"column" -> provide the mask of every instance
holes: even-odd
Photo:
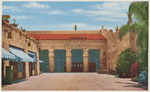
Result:
[[[100,49],[100,71],[103,71],[103,57],[104,59],[103,53],[103,49]]]
[[[8,34],[5,30],[6,29],[2,29],[2,47],[9,52],[9,41],[7,37],[7,33]],[[10,66],[10,60],[2,60],[2,61],[1,65],[3,62],[3,67],[2,71],[3,75],[2,73],[2,78],[5,82],[6,74],[6,66]]]
[[[24,73],[26,74],[23,74],[25,78],[29,78],[30,74],[29,76],[29,62],[25,62],[25,66],[24,70],[25,68]],[[28,50],[26,49],[24,49],[24,51],[28,56]]]
[[[83,49],[83,72],[88,72],[89,70],[89,49]]]
[[[2,60],[3,64],[3,70],[2,68],[3,72],[4,77],[3,75],[2,77],[6,78],[6,66],[10,66],[10,61],[8,60],[4,60],[6,61]],[[3,48],[9,52],[9,43],[5,42],[3,42],[2,45]],[[3,40],[5,40],[4,38]],[[1,64],[2,64],[2,63],[1,62]]]
[[[34,64],[35,71],[35,75],[40,75],[40,69],[39,56],[39,48],[37,47],[36,53],[36,57],[37,59],[35,63]]]
[[[55,68],[54,57],[54,49],[49,49],[49,72],[55,72]]]
[[[72,67],[71,69],[72,61],[72,56],[71,49],[66,49],[66,72],[71,72],[71,71]]]

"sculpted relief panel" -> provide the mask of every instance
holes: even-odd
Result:
[[[46,49],[44,50],[49,49],[106,49],[106,42],[108,41],[104,40],[45,40],[47,41],[43,40],[41,40],[39,41],[41,49]]]

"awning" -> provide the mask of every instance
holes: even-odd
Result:
[[[34,59],[34,62],[36,62],[36,54],[33,52],[28,51],[28,56],[29,56]]]
[[[9,47],[9,50],[10,52],[20,58],[15,61],[29,62],[34,62],[34,59],[30,57],[26,54],[20,49],[12,47]]]
[[[44,63],[44,61],[40,60],[39,61],[40,63]]]
[[[2,58],[4,59],[8,59],[14,61],[16,59],[15,55],[14,55],[10,53],[6,50],[3,48],[2,49]]]
[[[36,57],[36,53],[28,51],[28,55],[35,60],[34,62],[36,62]],[[40,63],[44,63],[44,61],[40,60],[39,61]]]

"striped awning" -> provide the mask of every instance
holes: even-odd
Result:
[[[8,59],[14,61],[16,59],[15,55],[12,54],[3,48],[2,49],[2,58],[4,59]]]
[[[26,54],[20,49],[13,47],[9,47],[10,54],[11,52],[13,54],[17,57],[15,61],[29,62],[34,62],[35,60]]]

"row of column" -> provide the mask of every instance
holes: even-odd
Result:
[[[89,49],[83,49],[83,72],[88,72],[89,70]],[[49,72],[55,72],[55,64],[54,55],[55,57],[54,53],[54,49],[50,49],[49,52]],[[72,56],[71,49],[66,49],[66,70],[67,72],[71,72],[72,58]],[[103,64],[103,55],[102,57],[103,53],[101,53],[100,56],[101,60],[101,64]],[[102,67],[101,70],[103,69]]]

